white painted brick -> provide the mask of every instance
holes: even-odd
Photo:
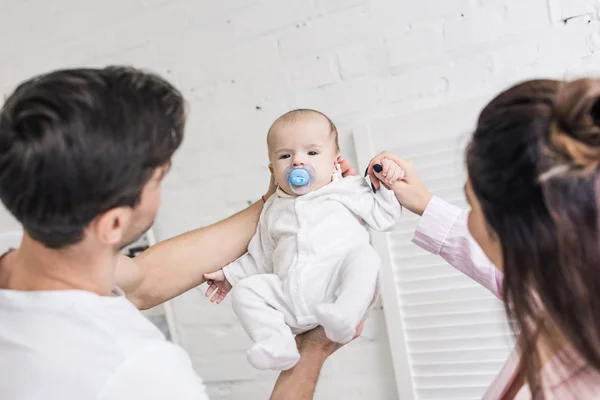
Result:
[[[538,42],[535,40],[525,40],[512,44],[496,48],[491,54],[494,74],[502,73],[512,69],[519,69],[537,63],[539,60],[539,55]]]
[[[371,78],[376,78],[390,75],[389,54],[384,38],[372,35],[367,35],[359,41],[342,47],[338,53],[338,63],[340,74],[344,80],[349,80],[361,76],[368,76]]]
[[[451,18],[447,19],[444,27],[446,42],[446,46],[448,50],[469,46],[484,44],[505,35],[514,35],[547,25],[549,21],[546,0],[530,0],[525,2],[517,0],[511,0],[506,2],[485,4],[480,7],[472,7]]]
[[[289,72],[292,85],[295,90],[302,90],[311,89],[331,84],[339,80],[335,56],[331,54],[319,54],[307,56],[299,59],[291,60],[289,64]]]
[[[219,63],[213,63],[214,69],[207,72],[214,73],[219,77],[218,71],[226,71],[231,73],[225,76],[226,79],[235,79],[241,76],[249,76],[254,75],[258,72],[279,68],[281,61],[275,38],[264,37],[254,41],[235,46],[232,50],[231,57],[227,57]]]
[[[326,14],[346,8],[352,7],[365,2],[365,0],[317,0],[317,4],[318,10],[320,14]]]
[[[233,27],[234,33],[234,38],[238,41],[243,41],[265,33],[270,33],[283,28],[296,25],[304,22],[316,13],[310,1],[293,1],[267,0],[261,2],[254,7],[249,7],[231,16],[228,20]]]
[[[446,76],[448,72],[448,65],[433,66],[412,71],[394,76],[387,77],[379,80],[378,84],[381,92],[383,102],[393,102],[410,100],[416,97],[433,96],[446,92],[449,86],[449,82]]]
[[[587,14],[595,13],[598,2],[594,0],[559,0],[561,17],[563,20]]]
[[[540,41],[538,45],[540,57],[539,66],[538,70],[540,74],[546,74],[560,78],[565,70],[582,59],[589,56],[593,51],[589,46],[589,40],[598,30],[598,22],[588,24],[585,20],[581,20],[572,24],[570,23],[566,25],[560,24],[547,37],[548,41]]]
[[[600,49],[600,33],[597,32],[592,34],[588,37],[588,48],[591,53],[597,53]]]
[[[424,0],[408,3],[404,1],[390,0],[371,0],[369,4],[370,17],[373,22],[373,30],[385,36],[393,36],[403,34],[406,30],[406,28],[416,22],[422,22],[430,20],[439,20],[441,16],[445,19],[457,16],[474,7],[472,0],[455,0],[451,1],[429,0]]]
[[[433,21],[421,24],[417,24],[410,26],[406,33],[400,36],[391,37],[387,39],[387,44],[389,55],[390,65],[395,66],[405,64],[435,55],[441,54],[445,48],[444,43],[444,28],[442,20],[433,20]]]
[[[162,205],[155,223],[157,234],[161,240],[171,237],[188,230],[207,225],[227,216],[226,208],[228,203],[223,200],[224,195],[222,187],[215,186],[213,181],[205,179],[197,179],[187,188],[164,190]]]
[[[324,50],[349,43],[357,40],[370,30],[370,21],[368,16],[363,12],[362,8],[358,7],[320,17],[303,24],[298,28],[292,28],[283,32],[279,40],[279,46],[284,57],[295,57]]]
[[[245,352],[229,353],[221,354],[215,357],[207,357],[202,353],[195,353],[195,348],[186,348],[192,359],[194,367],[199,374],[207,382],[246,381],[255,381],[264,380],[271,376],[276,376],[276,373],[270,371],[266,372],[254,369],[246,360]],[[204,344],[210,346],[210,342]]]
[[[339,52],[337,56],[338,57],[337,61],[340,69],[340,74],[343,79],[347,79],[365,75],[368,70],[368,65],[367,56],[363,47],[363,46],[358,45],[349,47]]]
[[[0,204],[0,233],[14,230],[20,228],[20,225],[2,204]]]
[[[354,80],[347,81],[334,85],[298,93],[297,98],[298,107],[307,107],[317,109],[327,114],[331,117],[340,114],[356,112],[375,106],[378,100],[376,88],[372,81],[362,78],[358,78]]]
[[[207,359],[216,357],[220,354],[244,354],[250,347],[252,343],[240,324],[236,317],[235,320],[227,324],[203,324],[206,326],[198,325],[178,325],[178,332],[183,332],[179,336],[182,343],[188,350],[193,352],[197,355]],[[196,307],[196,310],[205,312],[206,308],[199,310]],[[203,341],[198,341],[198,338],[203,338]],[[228,312],[222,310],[221,312]]]
[[[502,32],[503,28],[503,16],[500,8],[496,7],[485,7],[481,8],[476,8],[466,11],[447,20],[444,27],[447,49],[454,49],[467,46],[484,43],[496,37],[498,32]]]
[[[527,1],[513,0],[503,1],[505,16],[505,20],[503,34],[515,34],[521,32],[549,26],[550,22],[547,9],[547,0],[531,0]]]

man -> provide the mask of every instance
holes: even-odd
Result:
[[[30,80],[20,85],[6,101],[0,113],[0,200],[23,226],[25,232],[20,248],[1,256],[0,267],[0,398],[8,400],[51,399],[208,399],[202,382],[192,369],[188,354],[165,338],[135,307],[148,308],[178,295],[203,282],[203,273],[215,271],[242,255],[255,230],[264,199],[225,221],[173,238],[146,251],[134,261],[120,255],[120,249],[134,241],[152,225],[160,204],[162,179],[168,171],[173,154],[182,142],[185,122],[184,101],[180,93],[160,77],[129,68],[111,67],[103,69],[77,69],[56,71]],[[280,374],[272,399],[311,399],[319,372],[326,357],[338,348],[319,329],[297,338],[303,361],[292,370]]]

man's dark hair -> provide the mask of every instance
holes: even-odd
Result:
[[[102,69],[81,69],[59,70],[33,78],[23,83],[9,96],[0,112],[0,199],[32,238],[51,248],[59,248],[79,242],[83,237],[84,230],[96,216],[115,207],[135,207],[140,199],[143,188],[158,167],[168,164],[173,154],[182,142],[185,120],[184,99],[179,91],[157,75],[126,67],[109,67]]]

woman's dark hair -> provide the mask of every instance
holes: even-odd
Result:
[[[570,82],[539,80],[524,82],[505,91],[488,104],[482,112],[467,151],[467,164],[471,184],[489,226],[501,241],[504,269],[503,295],[508,317],[512,321],[525,364],[533,398],[543,398],[538,371],[541,366],[536,344],[539,334],[547,337],[561,335],[592,368],[600,371],[600,248],[598,201],[598,190],[600,154],[600,80],[582,79]],[[558,349],[559,343],[549,343]]]
[[[142,190],[157,168],[170,162],[171,157],[182,141],[185,120],[184,101],[180,92],[167,82],[156,75],[125,67],[110,67],[102,69],[82,69],[60,70],[36,77],[21,84],[7,99],[0,112],[0,198],[6,207],[21,223],[30,236],[50,248],[59,248],[76,243],[82,239],[85,227],[98,215],[112,208],[122,206],[134,207],[140,199]]]

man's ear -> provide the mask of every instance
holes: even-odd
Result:
[[[131,216],[131,210],[125,207],[116,207],[105,212],[95,217],[90,226],[100,241],[108,245],[115,246],[119,245],[123,239],[125,231],[130,222]]]

